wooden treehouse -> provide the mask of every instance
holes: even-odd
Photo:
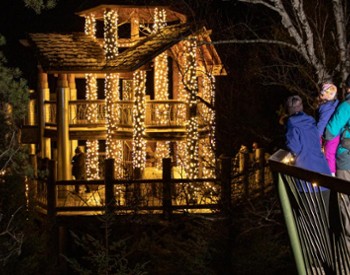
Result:
[[[85,20],[85,32],[68,34],[48,33],[30,33],[25,43],[35,51],[38,62],[38,87],[32,94],[27,122],[22,131],[22,143],[31,144],[31,153],[47,160],[54,161],[57,174],[55,181],[63,183],[57,189],[55,194],[66,199],[66,195],[73,187],[71,171],[71,161],[76,147],[80,146],[86,154],[87,180],[92,184],[105,186],[102,181],[105,177],[105,160],[114,159],[112,178],[116,180],[162,179],[163,172],[162,163],[163,159],[171,159],[171,177],[188,180],[216,178],[215,147],[215,77],[226,74],[220,59],[210,39],[211,30],[189,24],[185,15],[164,6],[152,6],[100,5],[77,13]],[[115,186],[111,193],[117,194],[121,189]],[[213,184],[203,181],[207,187]],[[192,186],[192,195],[196,188]],[[140,193],[144,188],[137,188]]]

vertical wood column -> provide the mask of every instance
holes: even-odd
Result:
[[[29,104],[27,114],[27,124],[33,126],[35,125],[35,121],[36,117],[35,108],[36,102],[38,102],[36,99],[32,98],[33,93],[34,95],[34,90],[29,90],[30,96]],[[36,149],[35,144],[30,144],[29,150],[29,154],[31,155],[35,155],[36,153]]]
[[[74,101],[78,100],[77,99],[77,92],[75,80],[75,75],[73,74],[68,74],[68,84],[70,92],[69,100]],[[70,119],[68,119],[74,123],[76,123],[77,108],[76,109],[77,105],[73,106],[70,106],[68,103],[68,107]],[[71,140],[70,143],[71,147],[70,154],[70,160],[74,155],[74,151],[75,149],[78,145],[78,140]]]
[[[69,90],[67,78],[67,74],[61,74],[58,76],[57,91],[56,89],[57,97],[57,124],[58,138],[57,142],[58,158],[58,180],[69,180],[71,177],[71,167],[70,154],[69,131],[69,116],[68,114],[69,110],[68,106]]]
[[[39,113],[39,118],[38,122],[39,126],[40,144],[39,143],[40,151],[40,157],[45,158],[45,157],[50,158],[51,158],[51,145],[50,138],[46,138],[44,135],[45,123],[45,118],[48,117],[49,113],[49,106],[45,106],[45,100],[50,100],[50,93],[47,74],[43,72],[41,68],[39,68],[38,79],[39,100],[38,101],[39,109],[38,107]]]

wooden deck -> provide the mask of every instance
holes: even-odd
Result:
[[[159,179],[119,180],[112,178],[114,164],[114,160],[106,160],[105,179],[90,181],[56,181],[53,176],[49,176],[46,181],[33,181],[32,188],[37,209],[41,212],[50,216],[88,215],[101,215],[107,211],[111,211],[118,215],[133,214],[160,214],[193,213],[207,214],[219,212],[243,200],[248,196],[261,195],[272,187],[272,177],[268,167],[264,167],[265,172],[263,182],[256,182],[256,175],[257,171],[253,171],[249,174],[232,175],[231,159],[226,159],[224,163],[222,176],[218,178],[212,178],[191,180],[187,179],[172,179],[169,173],[163,173],[163,177]],[[50,164],[51,175],[55,175],[55,161]],[[163,167],[164,171],[170,171],[170,162]],[[80,186],[81,193],[75,193],[75,184]],[[91,192],[85,193],[85,185],[89,185]]]

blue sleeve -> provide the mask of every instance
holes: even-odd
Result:
[[[321,105],[318,110],[318,115],[317,128],[320,136],[322,136],[323,135],[327,124],[335,110],[338,103],[338,100],[334,101],[329,101]]]
[[[341,103],[337,109],[335,111],[332,117],[326,126],[325,137],[326,140],[331,140],[335,137],[341,134],[342,130],[348,123],[350,119],[350,105],[348,101],[344,101],[346,102]]]
[[[294,127],[289,123],[287,122],[286,144],[287,147],[293,155],[300,155],[298,154],[302,151],[301,150],[300,133],[298,128]]]

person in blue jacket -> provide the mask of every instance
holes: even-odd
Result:
[[[314,118],[303,112],[303,104],[302,99],[296,95],[288,98],[286,104],[288,119],[286,123],[286,145],[295,158],[295,166],[305,169],[331,176],[331,172],[329,166],[321,148],[320,135]],[[299,192],[301,205],[303,215],[303,225],[306,231],[313,236],[317,236],[319,230],[321,230],[319,221],[323,219],[323,214],[328,213],[329,207],[330,190],[321,186],[313,186],[310,182],[300,181],[296,181],[296,187]],[[310,248],[304,251],[306,254],[315,255],[320,259],[323,257],[320,251],[319,246],[322,241],[311,241]],[[312,209],[309,215],[310,208],[305,205],[316,204],[319,206]],[[323,204],[320,203],[319,197],[322,198]]]
[[[328,175],[332,175],[325,157],[322,151],[320,141],[320,136],[317,128],[315,119],[303,112],[303,105],[302,100],[299,96],[295,95],[288,98],[286,104],[288,117],[286,125],[287,128],[286,133],[286,146],[295,158],[295,166]],[[321,187],[321,190],[328,190],[328,189]]]

